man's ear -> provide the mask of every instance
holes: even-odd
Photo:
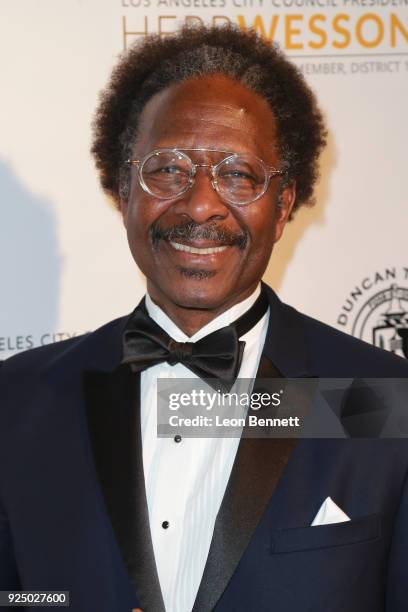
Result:
[[[296,183],[294,180],[290,185],[286,186],[280,194],[278,199],[276,210],[275,234],[274,239],[275,243],[281,238],[283,231],[292,211],[296,198]]]

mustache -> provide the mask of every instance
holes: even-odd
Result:
[[[156,248],[160,240],[172,241],[183,240],[187,241],[202,240],[208,240],[229,246],[236,246],[241,250],[245,249],[248,241],[249,235],[247,231],[233,232],[213,222],[205,224],[199,224],[193,221],[189,221],[184,223],[171,226],[167,228],[162,228],[158,222],[154,222],[149,230],[152,243]]]

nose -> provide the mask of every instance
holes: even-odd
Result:
[[[210,221],[218,221],[223,220],[229,215],[229,210],[212,185],[212,179],[211,174],[208,168],[197,168],[197,170],[192,187],[179,199],[174,203],[174,212],[177,214],[187,216],[192,220],[200,224]]]

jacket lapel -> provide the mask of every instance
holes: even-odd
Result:
[[[208,558],[192,612],[208,612],[214,609],[234,572],[280,480],[297,441],[292,438],[275,439],[242,437],[239,446],[227,488],[216,521]],[[283,305],[271,289],[264,284],[263,288],[268,297],[270,308],[269,324],[264,348],[255,383],[255,388],[262,378],[311,376],[304,333],[295,310]]]
[[[122,346],[123,332],[129,317],[123,317],[108,324],[92,334],[85,336],[71,349],[61,354],[44,374],[51,389],[55,391],[57,397],[64,397],[64,401],[84,406],[85,426],[93,462],[93,471],[102,502],[112,528],[112,534],[119,549],[129,582],[129,590],[136,591],[144,612],[165,612],[155,563],[150,531],[144,480],[142,447],[140,425],[140,375],[132,374],[128,367],[120,366],[123,351]],[[127,592],[127,585],[123,585],[123,590]]]
[[[266,285],[262,282],[262,286],[268,298],[270,311],[269,323],[263,352],[270,360],[283,376],[288,378],[314,377],[313,366],[310,360],[310,354],[301,315],[293,308],[282,303],[275,293]]]
[[[280,478],[296,442],[294,439],[266,439],[242,437],[239,446],[224,498],[217,516],[209,554],[192,612],[206,612],[212,610],[221,596],[236,568],[262,516]],[[270,378],[280,376],[279,372],[267,357],[263,354],[258,371],[257,378]]]
[[[140,600],[144,612],[158,612],[165,611],[156,567],[150,532],[148,511],[145,488],[140,423],[140,374],[133,374],[127,366],[122,366],[109,373],[97,371],[85,373],[84,380],[87,420],[94,460],[107,511],[129,576]]]

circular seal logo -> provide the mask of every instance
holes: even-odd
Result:
[[[338,326],[344,328],[353,335],[383,349],[388,350],[402,357],[408,358],[408,286],[402,286],[397,277],[397,271],[394,267],[381,272],[377,272],[371,277],[367,277],[352,291],[346,299],[337,320]],[[408,280],[408,268],[403,268],[404,275]]]

